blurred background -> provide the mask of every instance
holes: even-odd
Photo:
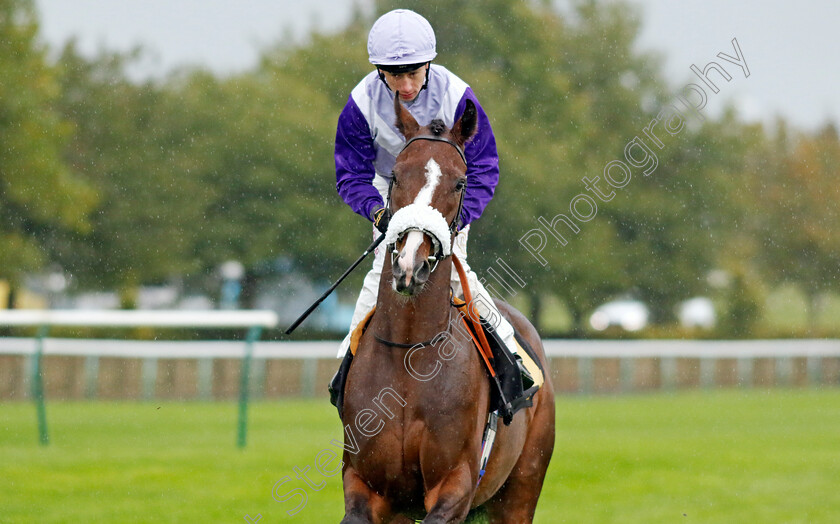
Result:
[[[479,275],[500,256],[527,284],[506,298],[528,313],[544,335],[555,337],[632,336],[776,337],[836,335],[840,326],[838,202],[837,68],[831,66],[840,8],[832,2],[670,2],[648,0],[633,2],[402,2],[425,15],[436,29],[440,62],[469,82],[492,119],[500,151],[502,176],[495,198],[472,231],[470,262]],[[0,308],[271,308],[287,323],[294,319],[367,246],[369,225],[344,205],[335,192],[332,150],[336,119],[352,87],[370,69],[365,48],[367,31],[375,15],[398,5],[394,2],[207,2],[2,1],[0,200]],[[689,69],[716,60],[733,75],[685,130],[666,140],[653,175],[637,176],[565,245],[551,244],[544,249],[545,267],[517,241],[543,217],[550,220],[583,191],[582,176],[596,177],[688,82],[699,82]],[[359,270],[303,327],[300,337],[339,335],[346,327],[364,270]],[[737,38],[751,74],[715,56],[720,52],[735,56],[731,39]]]
[[[502,176],[493,201],[472,228],[469,263],[500,295],[528,315],[543,337],[557,400],[557,445],[537,512],[537,522],[836,522],[840,507],[837,481],[840,441],[840,156],[839,3],[827,1],[631,0],[404,0],[247,0],[0,0],[0,310],[44,309],[93,310],[166,310],[207,321],[210,310],[272,309],[281,322],[248,345],[245,329],[188,329],[45,326],[37,317],[27,327],[0,325],[0,522],[126,522],[339,521],[343,511],[341,477],[318,473],[325,450],[334,450],[344,431],[325,393],[336,367],[335,347],[347,328],[367,261],[290,338],[281,334],[370,244],[371,224],[345,206],[335,191],[333,145],[337,118],[351,90],[368,71],[366,33],[378,14],[404,6],[427,16],[437,33],[438,60],[471,85],[495,127]],[[647,177],[634,166],[631,179],[587,218],[578,205],[577,232],[558,224],[564,246],[543,227],[586,193],[585,177],[607,192],[603,171],[636,136],[654,148],[659,163]],[[671,136],[658,125],[659,149],[644,131],[692,83],[707,87],[692,71],[715,61],[732,77],[709,73],[720,89]],[[519,240],[536,230],[547,238],[537,258]],[[718,54],[736,57],[735,38],[750,74]],[[21,311],[0,311],[1,323]]]

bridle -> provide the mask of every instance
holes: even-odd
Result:
[[[467,162],[464,151],[459,145],[450,139],[444,137],[432,135],[418,135],[408,140],[403,146],[400,152],[400,154],[412,143],[419,140],[424,140],[444,142],[449,144],[455,148],[465,165],[467,167]]]
[[[465,166],[468,166],[463,148],[449,138],[433,135],[418,135],[408,140],[403,146],[397,156],[397,157],[410,145],[416,141],[423,140],[447,143],[453,147],[458,153]],[[457,211],[452,221],[449,225],[449,230],[452,236],[458,233],[460,225],[460,216],[463,210],[464,198],[466,191],[466,185],[461,192]],[[435,236],[429,235],[435,248],[435,254],[428,257],[428,260],[434,261],[430,271],[434,271],[440,261],[444,258],[443,251]],[[391,194],[395,178],[393,175],[389,184],[387,199],[387,208],[391,213]],[[390,251],[392,256],[392,264],[399,253],[396,249],[394,244]]]

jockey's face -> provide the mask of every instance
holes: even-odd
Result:
[[[426,64],[414,70],[399,74],[393,74],[383,70],[382,72],[389,88],[394,92],[399,91],[401,100],[407,102],[414,100],[417,96],[425,83],[426,77],[426,72],[429,68],[429,64]]]

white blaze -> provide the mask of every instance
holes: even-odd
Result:
[[[430,158],[426,165],[426,183],[415,198],[414,203],[421,205],[430,205],[432,200],[433,195],[436,188],[442,175],[440,167],[433,158]]]
[[[406,241],[400,254],[398,259],[398,263],[405,273],[406,284],[409,283],[413,274],[413,263],[417,250],[422,243],[423,237],[423,233],[416,231],[411,231],[407,236]],[[413,203],[419,205],[430,206],[436,188],[442,175],[440,167],[431,157],[426,164],[426,182],[417,195]]]

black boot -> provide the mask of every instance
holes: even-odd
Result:
[[[482,321],[482,325],[493,355],[493,365],[497,376],[493,380],[495,386],[492,390],[491,409],[497,409],[505,424],[510,424],[515,413],[521,409],[532,406],[531,399],[536,390],[533,386],[533,378],[523,366],[519,357],[510,351],[489,323]]]
[[[336,373],[329,383],[328,388],[330,395],[330,402],[337,408],[340,419],[343,415],[343,402],[345,385],[353,357],[351,352],[348,350],[343,360]]]
[[[513,354],[517,366],[521,375],[522,383],[522,388],[527,391],[530,388],[535,384],[532,374],[528,371],[523,362],[521,356],[517,354]]]

